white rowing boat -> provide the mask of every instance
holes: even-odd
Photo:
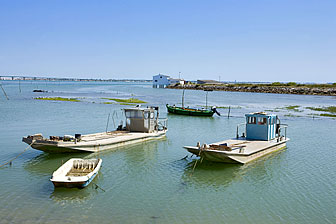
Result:
[[[83,188],[87,186],[95,177],[98,173],[102,163],[102,159],[86,159],[72,158],[56,170],[52,175],[50,181],[52,181],[55,187],[79,188]]]

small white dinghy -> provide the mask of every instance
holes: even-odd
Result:
[[[72,188],[76,187],[79,188],[83,188],[87,186],[95,177],[99,171],[102,163],[102,159],[87,159],[73,158],[69,160],[55,171],[50,179],[53,183],[55,187],[63,187]]]

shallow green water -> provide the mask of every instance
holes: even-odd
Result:
[[[209,92],[209,105],[233,106],[229,120],[226,116],[209,118],[188,117],[175,115],[167,115],[164,104],[178,104],[181,98],[181,90],[152,89],[150,84],[135,83],[85,83],[33,82],[20,82],[21,90],[20,94],[18,82],[2,82],[10,101],[0,94],[0,162],[4,163],[24,150],[28,146],[20,141],[22,136],[42,132],[44,136],[80,133],[89,133],[105,131],[108,113],[115,113],[114,118],[110,123],[110,129],[117,125],[122,117],[121,108],[129,107],[117,104],[105,104],[103,98],[127,98],[134,97],[150,103],[144,105],[159,105],[161,109],[161,117],[168,117],[169,132],[164,140],[148,142],[98,154],[65,154],[53,155],[30,149],[13,162],[12,166],[0,167],[0,211],[1,223],[205,223],[336,223],[336,139],[336,120],[329,118],[312,118],[306,110],[295,114],[303,117],[288,117],[289,111],[279,110],[281,121],[290,125],[287,134],[291,139],[286,149],[246,165],[234,165],[205,162],[198,164],[193,174],[194,158],[181,159],[190,154],[183,149],[183,145],[195,145],[197,141],[210,143],[234,137],[236,125],[245,121],[243,115],[248,112],[279,108],[298,104],[301,108],[336,105],[336,97],[218,92]],[[72,157],[99,157],[103,159],[103,165],[98,177],[93,182],[105,190],[95,189],[93,183],[84,189],[55,189],[49,179],[52,173],[65,161]],[[191,106],[204,105],[205,93],[201,91],[186,91],[185,103]],[[34,97],[57,97],[80,98],[82,102],[62,102],[33,100]],[[48,89],[49,93],[32,93],[33,89]],[[227,115],[228,109],[219,109],[223,115]]]

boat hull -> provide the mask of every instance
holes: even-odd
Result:
[[[55,187],[59,188],[57,187],[73,188],[82,188],[86,187],[89,183],[82,181],[84,182],[58,182],[54,181],[53,183],[54,187]]]
[[[201,157],[209,161],[227,163],[235,163],[244,164],[250,162],[259,158],[267,155],[276,151],[286,148],[286,142],[290,139],[286,139],[279,142],[271,142],[271,140],[269,145],[265,144],[263,144],[263,146],[256,150],[251,152],[245,153],[247,152],[233,152],[216,150],[202,149],[202,150],[198,147],[187,146],[183,147],[185,148],[191,153]]]
[[[166,105],[168,112],[171,113],[180,115],[197,116],[202,116],[209,117],[213,116],[214,112],[215,111],[209,110],[201,110],[188,108],[176,107],[171,106],[167,105]]]
[[[55,188],[61,187],[68,188],[84,188],[90,184],[92,180],[96,177],[97,173],[95,173],[90,179],[86,181],[70,182],[54,181],[52,181],[53,184]]]

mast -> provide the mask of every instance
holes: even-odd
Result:
[[[183,89],[182,100],[182,108],[184,108],[184,93],[185,89]]]
[[[203,91],[206,91],[206,109],[207,111],[207,107],[208,103],[207,104],[208,96],[208,92],[212,91],[214,90],[207,89]]]
[[[206,111],[207,109],[207,103],[208,95],[208,91],[206,91]]]

